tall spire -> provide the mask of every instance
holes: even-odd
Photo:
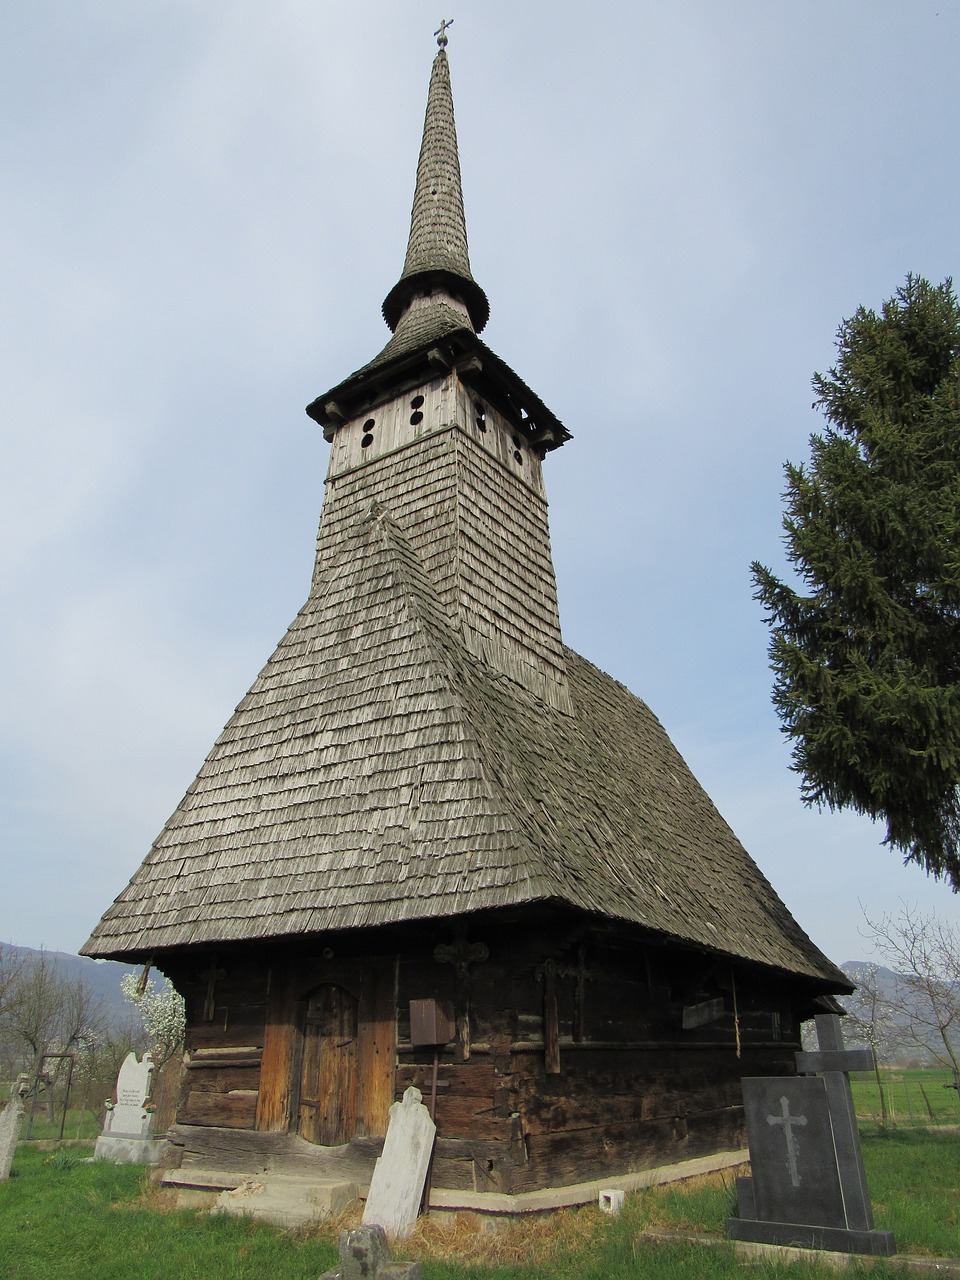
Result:
[[[407,251],[402,276],[383,302],[383,316],[394,332],[412,298],[438,293],[460,300],[466,307],[475,332],[481,332],[487,320],[490,308],[484,292],[474,280],[470,270],[449,65],[444,47],[447,41],[444,22],[437,41],[441,46],[434,60],[428,96]]]

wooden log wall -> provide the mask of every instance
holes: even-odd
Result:
[[[788,997],[780,990],[767,990],[707,958],[661,947],[647,954],[601,941],[574,939],[565,946],[551,933],[490,937],[487,959],[469,965],[470,1044],[467,1058],[458,1041],[442,1050],[435,1110],[439,1137],[433,1173],[435,1186],[515,1192],[582,1181],[744,1146],[741,1076],[751,1074],[792,1074],[796,1027]],[[408,1001],[418,998],[463,999],[463,985],[451,964],[438,964],[427,949],[400,957],[397,1098],[413,1083],[430,1102],[433,1050],[410,1046]]]
[[[167,963],[166,970],[187,1003],[186,1053],[176,1118],[177,1124],[282,1132],[297,1128],[304,1007],[309,990],[325,983],[339,984],[354,994],[359,1006],[358,1053],[362,1069],[353,1106],[352,1127],[358,1135],[384,1136],[394,1095],[396,1014],[395,965],[394,957],[382,957],[264,954],[254,957],[249,952],[202,957],[192,964]]]
[[[184,1066],[176,1118],[178,1124],[247,1129],[255,1127],[265,1032],[267,1003],[272,975],[270,968],[243,958],[207,955],[190,964],[167,964],[165,970],[186,1001],[187,1025]]]
[[[177,1124],[279,1134],[298,1128],[303,1002],[317,983],[338,983],[357,997],[360,1072],[354,1129],[357,1141],[385,1134],[388,1107],[412,1083],[430,1103],[434,1050],[410,1045],[409,1001],[431,997],[453,1004],[457,1036],[440,1052],[436,1114],[438,1137],[433,1176],[436,1187],[517,1192],[599,1178],[744,1145],[741,1076],[793,1073],[799,1026],[790,987],[698,953],[652,944],[646,949],[608,929],[506,926],[494,921],[456,938],[445,928],[421,928],[397,941],[397,957],[372,954],[383,936],[351,939],[351,952],[293,956],[286,952],[209,956],[170,974],[188,1003],[187,1057]]]

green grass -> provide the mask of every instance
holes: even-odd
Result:
[[[84,1162],[87,1151],[66,1147],[53,1151],[26,1142],[18,1148],[10,1181],[0,1184],[0,1280],[234,1280],[313,1280],[337,1262],[335,1232],[289,1234],[264,1224],[169,1208],[170,1195],[157,1195],[141,1167]],[[530,1220],[490,1238],[462,1225],[447,1229],[427,1219],[398,1255],[421,1258],[425,1280],[721,1280],[744,1274],[731,1246],[711,1248],[689,1243],[652,1244],[643,1234],[650,1231],[723,1235],[725,1219],[734,1211],[733,1175],[729,1173],[630,1195],[620,1216],[608,1219],[593,1206]],[[874,1077],[863,1075],[854,1080],[855,1102],[864,1123],[864,1155],[878,1229],[894,1231],[900,1253],[960,1258],[960,1133],[934,1131],[932,1126],[957,1124],[960,1114],[956,1093],[940,1086],[951,1078],[946,1071],[887,1072],[893,1113],[886,1129],[878,1127],[879,1103]],[[823,1280],[836,1274],[823,1263],[784,1265],[766,1261],[751,1274]],[[90,1133],[81,1113],[69,1115],[65,1137],[96,1136],[100,1128],[94,1119]],[[37,1116],[35,1137],[50,1137],[48,1123]],[[920,1088],[922,1084],[934,1112],[932,1121]],[[856,1262],[847,1276],[868,1273]]]
[[[63,1136],[65,1141],[86,1140],[95,1140],[102,1131],[102,1122],[99,1116],[94,1115],[88,1110],[70,1108],[67,1113],[64,1125]],[[45,1109],[39,1105],[34,1117],[30,1135],[30,1140],[43,1140],[58,1139],[60,1130],[60,1119],[59,1108],[54,1122],[50,1122],[47,1118]],[[26,1137],[27,1127],[27,1120],[25,1119],[22,1134]]]
[[[68,1148],[51,1153],[21,1144],[10,1181],[0,1185],[0,1279],[5,1280],[223,1280],[313,1280],[337,1262],[334,1234],[292,1234],[244,1220],[165,1208],[140,1167],[84,1163],[82,1152]],[[447,1229],[427,1223],[398,1255],[421,1257],[425,1280],[721,1280],[745,1273],[729,1245],[712,1249],[694,1244],[653,1244],[641,1237],[648,1230],[721,1233],[733,1206],[733,1181],[730,1173],[630,1195],[620,1216],[608,1219],[594,1207],[534,1219],[494,1237],[482,1237],[462,1226]],[[959,1256],[960,1148],[953,1134],[891,1131],[865,1140],[865,1156],[880,1228],[895,1231],[900,1251],[940,1256]],[[833,1280],[835,1272],[823,1263],[785,1265],[765,1262],[749,1274],[812,1280]],[[858,1262],[847,1275],[867,1274]]]
[[[960,1134],[890,1129],[886,1132],[864,1136],[863,1147],[867,1178],[878,1228],[894,1231],[899,1252],[960,1258]]]
[[[336,1262],[336,1248],[329,1240],[294,1236],[264,1225],[184,1211],[160,1212],[139,1202],[145,1186],[144,1170],[136,1166],[117,1166],[101,1161],[86,1165],[70,1148],[51,1155],[22,1144],[17,1151],[10,1180],[0,1184],[0,1278],[6,1280],[204,1280],[313,1280]]]

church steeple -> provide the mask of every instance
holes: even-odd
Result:
[[[470,268],[450,74],[445,48],[441,47],[434,60],[428,95],[407,250],[402,274],[383,302],[383,316],[394,332],[411,301],[418,297],[446,297],[461,301],[466,307],[473,330],[481,333],[489,314],[489,304],[482,289],[473,278]]]
[[[324,428],[325,437],[331,442],[347,420],[366,414],[392,396],[441,371],[454,371],[483,403],[499,405],[514,434],[529,442],[540,457],[570,439],[569,432],[533,391],[478,338],[489,317],[489,302],[470,268],[450,72],[445,47],[447,22],[443,22],[437,35],[440,47],[432,65],[406,255],[401,276],[384,300],[381,311],[393,335],[373,359],[307,406],[307,413]]]

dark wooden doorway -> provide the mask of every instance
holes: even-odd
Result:
[[[396,1043],[396,956],[373,956],[360,958],[294,958],[276,962],[268,1002],[257,1111],[256,1128],[262,1131],[300,1133],[310,1141],[341,1144],[357,1136],[385,1136],[395,1087]],[[325,1097],[329,1116],[336,1115],[343,1121],[335,1124],[322,1121]],[[317,1104],[303,1109],[301,1099]]]
[[[339,985],[328,983],[316,988],[308,998],[305,1010],[300,1088],[299,1133],[303,1138],[318,1145],[331,1146],[344,1144],[353,1137],[357,1127],[358,1073],[358,1000],[350,991]]]

